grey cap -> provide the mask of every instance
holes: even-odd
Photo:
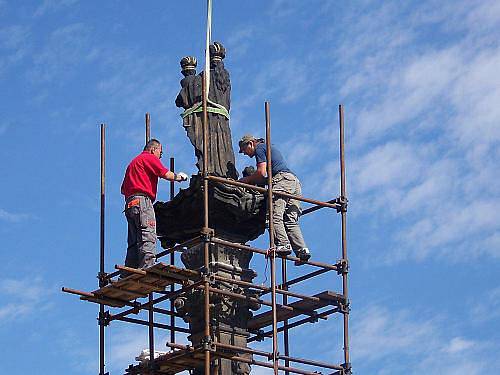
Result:
[[[256,139],[255,138],[254,136],[250,134],[245,134],[240,140],[238,144],[239,144],[239,153],[243,153],[242,148],[252,141]]]

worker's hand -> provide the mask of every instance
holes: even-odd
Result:
[[[179,172],[178,174],[177,172],[178,181],[186,181],[188,180],[188,176],[187,174],[183,172]]]

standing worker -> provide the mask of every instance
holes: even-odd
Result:
[[[273,208],[274,240],[277,254],[282,256],[290,254],[292,249],[300,261],[307,261],[311,256],[310,252],[305,243],[298,222],[301,212],[299,200],[284,197],[277,195],[273,195]],[[267,168],[266,145],[264,139],[257,139],[251,135],[244,135],[239,142],[239,152],[251,157],[255,157],[257,169],[254,173],[248,176],[241,178],[240,181],[248,184],[259,185],[264,185],[267,181]],[[272,183],[274,192],[282,192],[299,196],[301,195],[301,185],[298,179],[287,166],[285,161],[280,151],[273,145],[271,145],[271,155]]]
[[[125,214],[128,224],[128,247],[125,262],[125,266],[133,268],[146,268],[153,265],[155,261],[156,239],[156,222],[153,204],[156,198],[158,178],[163,178],[167,180],[180,182],[187,181],[188,177],[185,173],[174,173],[168,170],[160,161],[163,153],[161,143],[155,139],[151,139],[144,148],[143,152],[134,158],[127,167],[124,179],[121,188],[121,192],[125,197]],[[119,277],[126,277],[129,273],[122,271]]]

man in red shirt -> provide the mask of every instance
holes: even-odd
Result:
[[[177,174],[170,171],[161,163],[160,159],[163,153],[161,144],[157,139],[152,139],[146,145],[143,152],[133,159],[127,168],[120,192],[125,196],[125,214],[128,224],[128,245],[125,266],[135,268],[146,268],[153,265],[155,261],[156,239],[156,222],[153,204],[156,198],[158,178],[179,182],[188,180],[188,176],[184,173]],[[129,274],[123,271],[120,277],[125,277]]]

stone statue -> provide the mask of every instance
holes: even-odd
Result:
[[[217,238],[236,243],[244,244],[260,236],[266,229],[266,196],[259,192],[238,187],[217,181],[210,181],[208,188],[209,227]],[[238,174],[235,167],[229,124],[230,94],[231,89],[229,75],[223,64],[226,49],[216,42],[210,46],[211,66],[211,81],[209,95],[209,104],[211,109],[208,113],[208,170],[210,174],[237,179]],[[180,190],[174,198],[167,202],[156,202],[154,206],[156,215],[158,236],[164,248],[198,237],[204,225],[204,194],[202,177],[199,173],[191,177],[189,188]],[[260,306],[244,299],[234,299],[218,293],[211,293],[210,300],[211,332],[210,341],[245,347],[249,336],[248,321]],[[204,271],[204,243],[197,243],[183,249],[181,259],[186,268],[220,276],[231,280],[251,282],[257,274],[250,268],[251,252],[213,243],[209,244],[209,267]],[[202,171],[203,153],[202,113],[201,108],[203,74],[196,75],[196,58],[188,56],[180,61],[184,77],[181,81],[181,90],[176,99],[176,105],[185,109],[183,116],[183,125],[195,150],[198,169]],[[194,347],[198,347],[204,343],[204,311],[200,307],[204,301],[204,291],[195,289],[178,297],[175,301],[176,310],[189,325],[190,334],[188,338]],[[223,359],[212,360],[213,375],[248,375],[251,370],[249,364]],[[217,280],[212,287],[252,297],[258,297],[258,291],[245,287],[240,287],[228,281]],[[192,375],[204,375],[204,367],[192,369]],[[240,353],[241,357],[252,358],[249,353]],[[252,173],[251,166],[243,173]]]
[[[229,123],[230,99],[231,87],[229,73],[225,68],[223,61],[227,52],[221,43],[215,42],[210,47],[210,84],[208,108],[208,170],[209,174],[236,179],[239,177],[235,167],[235,160]],[[181,60],[181,71],[184,77],[181,81],[181,89],[175,101],[177,107],[184,107],[183,120],[183,125],[194,148],[197,161],[197,166],[200,172],[203,170],[203,123],[202,100],[202,88],[203,72],[196,76],[196,61],[194,57],[188,56]]]

